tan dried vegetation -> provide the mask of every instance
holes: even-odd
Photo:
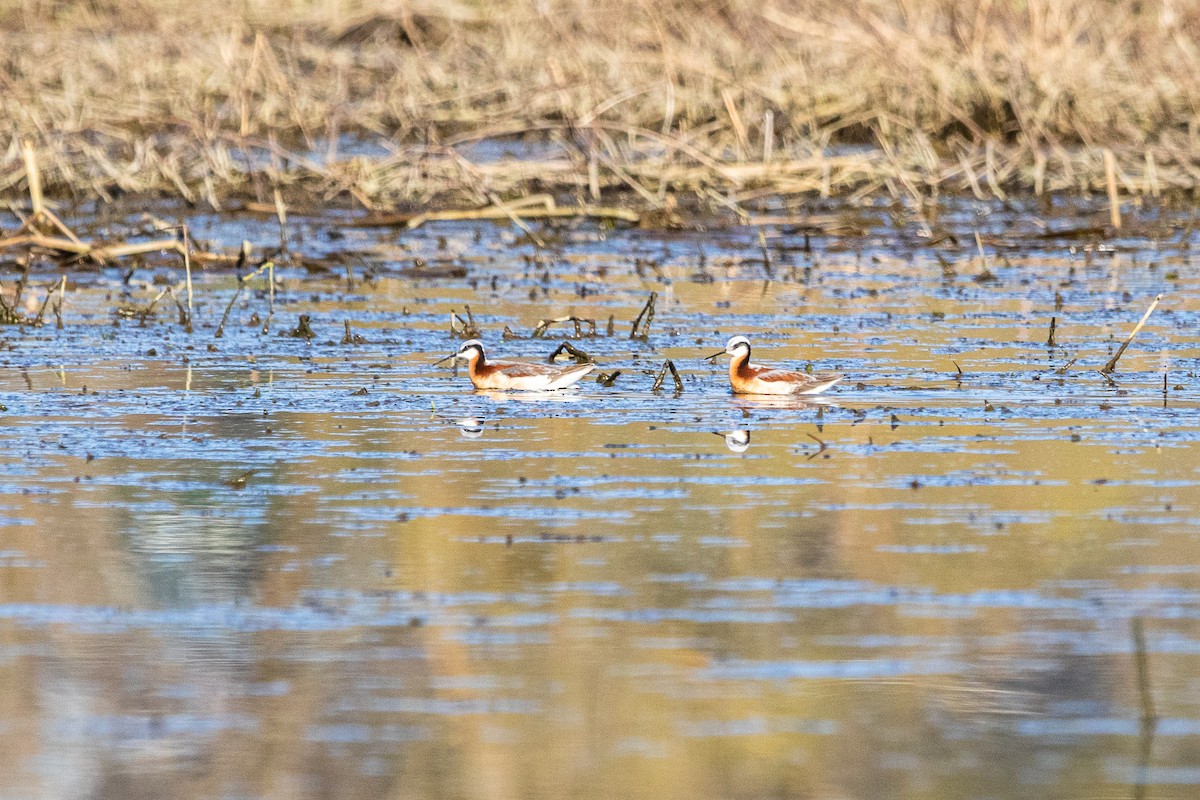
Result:
[[[920,205],[940,193],[973,192],[986,198],[1016,191],[1104,191],[1112,180],[1124,195],[1193,190],[1200,175],[1197,110],[1200,106],[1200,5],[1173,0],[811,0],[548,0],[268,1],[94,0],[88,3],[0,0],[0,137],[1,190],[14,202],[27,190],[20,142],[34,141],[47,195],[106,198],[122,192],[165,193],[222,208],[246,201],[271,204],[278,188],[291,208],[356,205],[374,210],[472,204],[504,208],[500,199],[547,191],[592,203],[610,196],[643,208],[669,207],[675,195],[697,196],[730,208],[768,196],[860,196],[889,193]],[[474,144],[504,136],[538,141],[518,158],[489,157]]]

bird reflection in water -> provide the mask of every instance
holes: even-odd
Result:
[[[751,435],[750,430],[740,429],[727,432],[714,431],[713,433],[723,437],[727,448],[734,453],[743,453],[750,447]]]
[[[486,421],[480,418],[470,417],[464,417],[453,421],[458,427],[461,435],[466,438],[473,439],[481,437],[483,434]]]
[[[529,392],[525,393],[483,389],[479,389],[472,392],[475,396],[487,398],[497,405],[501,405],[509,403],[528,404],[569,404],[581,402],[582,398],[576,394],[560,392]]]

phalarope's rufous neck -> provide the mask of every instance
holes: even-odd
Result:
[[[468,362],[468,373],[473,385],[477,389],[531,391],[563,389],[572,385],[596,368],[595,364],[573,364],[561,367],[548,364],[487,359],[483,345],[478,339],[464,341],[456,353],[439,360],[436,365],[453,358]]]
[[[818,394],[830,388],[845,376],[838,373],[814,373],[772,368],[750,362],[751,347],[748,339],[743,336],[735,336],[729,340],[724,350],[713,354],[707,359],[713,359],[726,354],[732,356],[729,369],[730,383],[734,394],[799,395]]]

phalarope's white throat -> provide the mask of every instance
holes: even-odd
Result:
[[[595,364],[573,364],[565,366],[524,362],[487,359],[483,344],[478,340],[472,339],[462,343],[457,352],[434,363],[439,364],[450,359],[465,360],[468,364],[468,372],[475,389],[534,391],[556,390],[571,386],[596,368]]]
[[[824,392],[843,378],[843,374],[826,372],[809,374],[805,372],[774,368],[750,363],[751,345],[745,336],[735,336],[729,340],[724,350],[710,355],[707,359],[713,359],[726,354],[732,356],[729,371],[730,382],[733,392],[738,394],[785,395],[809,395]]]

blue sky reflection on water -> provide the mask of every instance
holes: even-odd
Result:
[[[536,252],[505,226],[431,225],[403,237],[352,229],[334,240],[318,222],[296,222],[312,256],[346,249],[361,259],[353,287],[340,275],[283,270],[271,334],[259,334],[265,296],[244,291],[220,340],[212,332],[234,284],[217,272],[197,276],[197,331],[187,336],[168,314],[142,325],[113,318],[124,274],[86,273],[69,297],[65,329],[0,329],[0,587],[0,796],[209,797],[941,797],[1118,796],[1191,797],[1200,771],[1200,475],[1197,358],[1200,275],[1190,254],[1134,237],[1101,254],[1047,238],[1019,247],[1028,208],[980,213],[963,205],[944,219],[1016,242],[997,249],[985,280],[973,247],[933,254],[885,225],[866,239],[815,241],[810,253],[784,228],[767,229],[774,271],[765,275],[756,231],[666,234],[564,226],[550,252]],[[549,398],[470,393],[465,377],[429,365],[456,347],[445,321],[467,302],[496,353],[543,358],[561,338],[501,340],[550,316],[615,317],[616,334],[576,342],[620,378]],[[849,378],[818,402],[731,397],[722,369],[700,360],[736,332],[751,337],[760,360],[848,372]],[[1165,298],[1108,383],[1096,372],[1159,291]],[[1135,629],[1143,632],[1157,725],[1143,726]],[[195,220],[196,235],[234,246],[248,230],[218,217]],[[412,280],[401,274],[415,259],[466,266],[466,277]],[[650,340],[629,340],[628,324],[651,290],[660,296]],[[649,390],[665,357],[681,367],[683,395]],[[279,335],[309,313],[318,336],[310,343]],[[366,342],[340,345],[346,319]],[[1058,317],[1057,347],[1045,345],[1050,316]]]

